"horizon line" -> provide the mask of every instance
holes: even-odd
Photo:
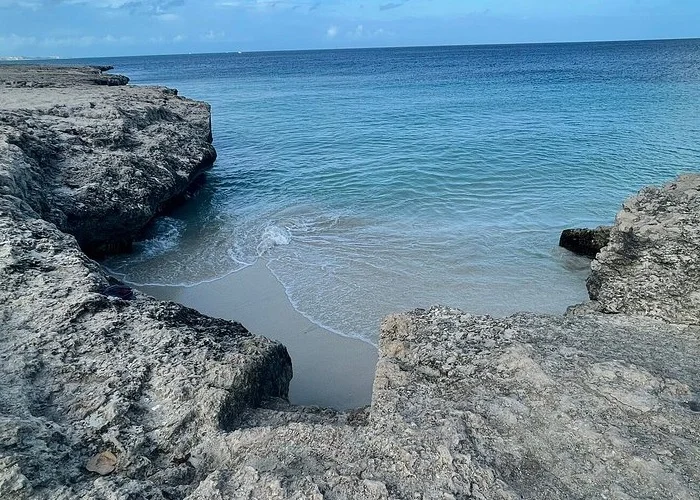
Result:
[[[497,43],[438,44],[434,45],[407,45],[364,47],[305,48],[248,50],[233,50],[217,52],[191,52],[159,53],[107,56],[90,56],[72,57],[50,56],[0,56],[0,63],[9,62],[52,61],[60,60],[65,61],[87,59],[99,59],[145,57],[184,56],[230,54],[256,54],[290,52],[348,51],[355,50],[374,50],[453,47],[479,47],[543,45],[587,44],[602,43],[660,42],[700,40],[700,35],[690,37],[666,38],[632,39],[555,41],[523,42]]]

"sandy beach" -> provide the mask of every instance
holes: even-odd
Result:
[[[292,358],[294,374],[290,387],[290,403],[304,405],[316,405],[341,409],[357,408],[370,403],[377,356],[377,349],[366,342],[338,335],[315,324],[294,309],[286,295],[283,287],[262,261],[220,279],[190,287],[176,286],[144,286],[139,288],[158,299],[176,301],[208,315],[241,322],[250,332],[283,342]]]

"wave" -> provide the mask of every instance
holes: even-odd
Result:
[[[282,245],[289,245],[292,239],[291,231],[287,228],[274,225],[269,225],[264,228],[260,237],[260,240],[256,247],[256,251],[257,257],[261,257],[268,253],[274,247]]]
[[[136,260],[146,260],[156,257],[176,248],[179,244],[186,226],[186,222],[170,217],[164,216],[155,220],[148,232],[149,237],[134,243],[132,257]]]

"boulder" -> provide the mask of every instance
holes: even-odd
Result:
[[[600,250],[608,244],[610,232],[610,226],[600,226],[594,229],[579,228],[575,229],[564,229],[560,237],[559,246],[577,254],[591,258],[594,258]]]

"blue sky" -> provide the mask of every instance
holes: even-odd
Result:
[[[202,52],[422,45],[502,43],[700,37],[700,0],[324,0],[0,0],[0,55],[81,57]]]

